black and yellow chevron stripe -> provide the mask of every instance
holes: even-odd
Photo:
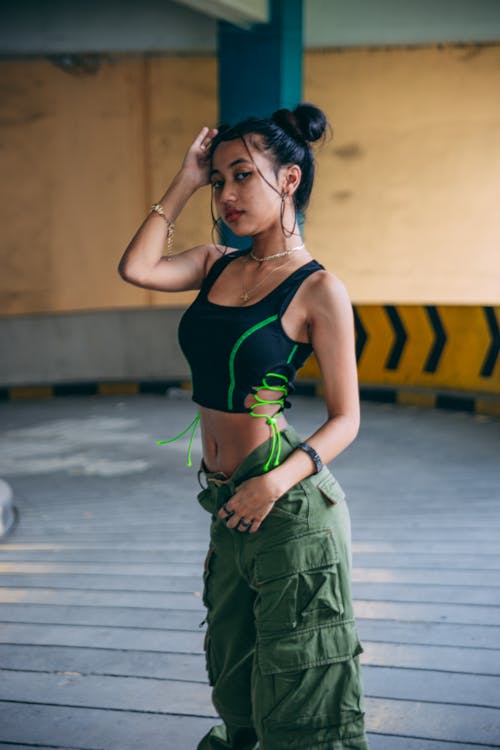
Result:
[[[434,305],[374,305],[353,305],[356,334],[356,351],[361,399],[471,411],[500,417],[500,308],[491,306]],[[108,395],[146,393],[164,393],[170,386],[189,390],[190,382],[177,380],[155,380],[134,382],[93,382],[16,386],[0,388],[0,399],[47,398],[66,395]],[[320,370],[313,355],[299,372],[296,391],[303,394],[321,395]]]

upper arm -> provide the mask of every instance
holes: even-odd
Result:
[[[205,244],[196,246],[173,256],[170,261],[166,256],[162,256],[151,269],[143,269],[140,274],[134,275],[126,272],[120,271],[122,278],[135,285],[146,288],[160,291],[175,292],[199,289],[203,281],[215,260],[222,255],[214,244]]]
[[[359,427],[360,415],[359,394],[355,342],[355,328],[353,311],[347,290],[343,282],[332,274],[326,271],[319,274],[312,293],[309,297],[311,301],[310,327],[312,345],[321,373],[325,398],[329,416],[342,415],[348,416]]]

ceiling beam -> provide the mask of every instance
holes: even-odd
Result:
[[[223,20],[244,28],[249,28],[255,23],[268,23],[270,19],[269,4],[269,0],[174,0],[179,4],[186,6],[201,13],[214,17],[219,20]]]

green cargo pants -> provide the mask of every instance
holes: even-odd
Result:
[[[363,651],[356,629],[351,600],[351,576],[350,517],[342,488],[327,467],[293,486],[274,506],[255,534],[231,529],[217,515],[218,508],[232,496],[239,482],[261,473],[271,445],[268,440],[247,456],[229,479],[224,474],[199,471],[207,486],[198,496],[198,501],[212,516],[209,547],[204,566],[203,601],[207,609],[205,644],[206,663],[213,704],[224,723],[213,727],[201,740],[196,750],[368,750],[364,727],[364,698],[359,656]],[[282,461],[302,440],[290,425],[282,431]]]

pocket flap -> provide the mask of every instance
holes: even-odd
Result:
[[[293,538],[286,539],[283,543],[262,551],[256,556],[255,569],[256,584],[260,584],[275,579],[292,575],[298,572],[322,568],[339,562],[339,556],[331,528],[319,530],[314,530]]]
[[[318,482],[317,487],[318,489],[328,500],[334,504],[339,501],[345,499],[345,493],[337,479],[332,474],[328,473],[325,477]]]
[[[297,671],[324,664],[345,661],[362,653],[364,649],[360,643],[354,620],[331,625],[298,631],[279,637],[260,639],[257,646],[257,657],[262,674],[268,674],[291,671]]]

